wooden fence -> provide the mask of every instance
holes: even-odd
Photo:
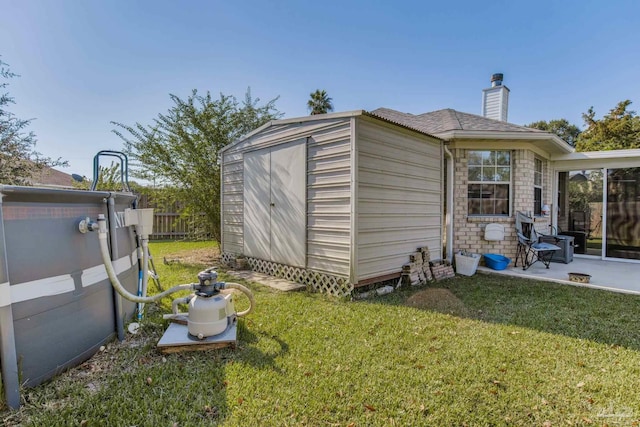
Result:
[[[150,236],[150,240],[177,240],[191,238],[203,238],[211,236],[203,236],[203,232],[196,227],[199,222],[196,217],[188,218],[182,217],[180,213],[181,207],[179,203],[175,202],[169,206],[165,206],[161,209],[145,194],[140,194],[138,201],[138,208],[154,208],[154,217],[153,232]],[[204,213],[199,215],[204,218]]]

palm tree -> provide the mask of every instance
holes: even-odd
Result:
[[[307,106],[311,113],[311,115],[321,114],[325,114],[330,111],[333,111],[332,98],[328,97],[326,90],[318,90],[310,94],[310,98],[308,102],[307,101]]]

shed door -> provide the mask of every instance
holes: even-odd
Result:
[[[244,253],[249,256],[299,267],[306,267],[306,143],[302,140],[270,148],[244,154]]]

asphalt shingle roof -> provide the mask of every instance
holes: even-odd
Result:
[[[37,186],[41,185],[56,186],[60,186],[64,187],[73,188],[73,184],[74,180],[71,175],[55,169],[48,167],[44,167],[41,171],[37,173],[33,176],[31,180],[33,185]]]
[[[444,109],[417,115],[401,112],[386,108],[378,108],[370,113],[393,122],[407,126],[429,134],[438,134],[444,132],[457,130],[472,131],[520,132],[540,133],[544,131],[497,120],[487,118],[477,115],[462,112],[452,109]]]

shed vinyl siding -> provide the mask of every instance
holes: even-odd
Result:
[[[243,169],[245,153],[276,146],[304,138],[306,142],[307,161],[306,184],[306,268],[341,276],[348,277],[349,272],[350,234],[349,222],[351,201],[350,194],[350,118],[335,118],[299,123],[275,124],[237,144],[224,152],[222,170],[222,251],[240,254],[245,246],[243,228],[245,211],[243,190],[244,182]]]
[[[442,258],[443,186],[442,163],[442,149],[440,141],[408,131],[399,130],[364,119],[359,119],[357,128],[358,158],[357,252],[358,256],[357,276],[359,281],[400,272],[402,265],[408,261],[408,255],[421,246],[428,246],[433,259]]]
[[[222,248],[225,251],[237,254],[242,254],[244,244],[243,235],[243,165],[242,156],[235,153],[225,153],[223,157],[222,172],[222,204],[221,208],[222,222]]]
[[[342,127],[315,134],[309,139],[307,152],[308,172],[307,178],[308,216],[307,245],[307,267],[318,271],[349,277],[350,255],[350,220],[351,194],[350,190],[351,176],[350,137],[351,133],[350,120],[345,120]]]

